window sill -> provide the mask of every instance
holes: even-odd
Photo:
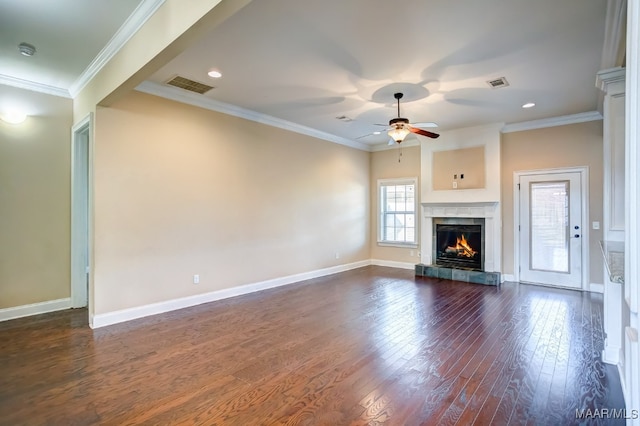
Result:
[[[419,244],[415,243],[409,243],[393,242],[383,241],[379,241],[377,242],[378,246],[389,247],[394,247],[412,249],[417,249]]]

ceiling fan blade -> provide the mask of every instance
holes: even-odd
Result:
[[[396,141],[392,138],[391,138],[388,143],[388,147],[389,146],[396,144]]]
[[[409,126],[408,125],[408,130],[413,133],[417,134],[431,138],[437,138],[441,135],[434,133],[430,132],[426,130],[421,129]]]
[[[357,140],[361,139],[371,136],[375,134],[372,133],[368,133],[370,134],[367,134],[360,136],[354,139]]]
[[[418,122],[416,123],[410,123],[411,126],[419,128],[435,128],[439,126],[436,123],[432,122]]]

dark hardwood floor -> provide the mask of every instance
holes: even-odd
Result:
[[[0,425],[124,425],[227,424],[231,425],[304,424],[332,425],[385,424],[393,425],[614,424],[614,420],[576,420],[576,409],[624,408],[617,370],[600,362],[603,343],[601,295],[510,283],[495,287],[414,277],[412,271],[372,266],[270,290],[94,330],[87,327],[87,310],[70,310],[0,323]]]

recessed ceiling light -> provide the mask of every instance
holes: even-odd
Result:
[[[382,133],[379,131],[375,131],[374,130],[373,135],[378,135]]]
[[[526,108],[525,109],[534,107],[536,104],[532,102],[529,102],[524,104],[523,103],[522,108]]]
[[[32,45],[28,43],[23,42],[18,45],[18,46],[20,53],[25,56],[30,57],[34,55],[36,51],[36,48]]]
[[[222,77],[222,73],[219,70],[213,69],[208,72],[208,76],[212,78],[220,78]]]
[[[25,113],[17,111],[10,111],[0,115],[0,118],[4,121],[10,124],[20,124],[26,120],[27,116]]]

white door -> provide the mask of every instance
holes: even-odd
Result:
[[[581,172],[557,173],[521,175],[519,180],[520,216],[519,228],[520,244],[520,281],[553,285],[575,288],[582,288],[582,278],[583,222]]]
[[[71,211],[71,280],[72,304],[74,308],[86,307],[88,303],[89,257],[89,159],[91,123],[89,117],[72,129],[72,163],[71,196],[72,200]]]

